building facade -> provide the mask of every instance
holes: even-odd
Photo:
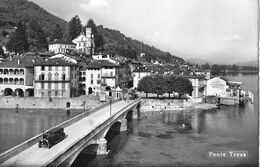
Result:
[[[71,41],[76,44],[76,50],[82,53],[91,54],[95,53],[94,52],[95,47],[94,38],[94,34],[93,36],[91,28],[86,28],[86,34],[82,33],[76,38]]]
[[[49,52],[56,53],[54,54],[61,53],[66,53],[72,50],[76,50],[76,44],[71,42],[61,41],[57,40],[57,41],[52,42],[48,44]]]
[[[141,79],[146,76],[150,76],[151,75],[151,71],[148,69],[139,69],[137,68],[133,70],[133,87],[136,88],[138,87],[138,84]]]
[[[76,60],[66,56],[62,54],[59,54],[44,60],[39,60],[39,61],[35,63],[34,68],[35,73],[34,78],[35,83],[34,86],[35,93],[35,97],[45,97],[51,98],[55,97],[59,98],[64,97],[74,97],[78,95],[78,65]]]
[[[226,81],[222,79],[219,77],[215,77],[211,79],[210,78],[207,82],[206,89],[206,96],[226,96],[227,92],[226,89],[227,91],[227,86]]]
[[[118,68],[119,66],[113,63],[106,60],[99,61],[95,60],[93,60],[80,70],[80,74],[79,79],[81,92],[86,94],[87,95],[91,94],[98,95],[102,92],[106,90],[110,90],[115,89],[118,84]]]
[[[33,62],[34,60],[32,56],[25,56],[27,57],[22,56],[18,56],[12,57],[11,55],[8,59],[3,62],[0,63],[0,95],[3,96],[17,96],[21,97],[28,96],[33,96],[34,94],[34,89],[33,85],[34,73]]]

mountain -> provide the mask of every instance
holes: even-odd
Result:
[[[50,35],[53,30],[55,25],[58,23],[64,32],[68,32],[68,22],[62,19],[51,14],[36,4],[32,2],[25,0],[0,0],[0,43],[5,44],[9,38],[2,37],[3,31],[7,31],[10,34],[16,30],[14,28],[20,20],[28,25],[32,20],[36,20],[39,24],[47,36]],[[156,60],[159,62],[164,62],[173,63],[184,62],[184,60],[167,52],[164,52],[152,46],[147,45],[139,41],[126,36],[118,30],[112,30],[108,28],[105,28],[101,25],[97,26],[97,30],[102,36],[104,40],[104,45],[107,52],[114,54],[118,53],[126,57],[133,58],[140,58],[135,56],[145,52],[145,56],[141,58],[143,59],[149,62],[152,60]]]
[[[101,25],[96,27],[99,33],[101,33],[104,40],[105,45],[104,46],[110,53],[110,55],[112,51],[112,54],[116,52],[123,56],[125,52],[127,52],[131,53],[131,51],[139,55],[142,53],[146,53],[143,59],[149,62],[151,62],[151,60],[156,60],[159,62],[174,63],[181,62],[185,62],[182,58],[175,56],[167,52],[162,51],[152,46],[150,46],[139,41],[126,36],[119,31],[118,30],[114,30],[107,28],[105,28]],[[135,56],[131,57],[134,58],[134,57]]]
[[[237,66],[252,66],[257,67],[258,65],[258,61],[256,60],[251,60],[253,61],[243,62],[236,63]]]
[[[2,29],[7,29],[11,27],[16,26],[17,24],[20,20],[24,22],[28,25],[31,20],[36,20],[47,35],[54,29],[55,24],[59,24],[63,29],[64,32],[66,32],[68,28],[68,23],[64,20],[51,14],[36,4],[32,2],[25,0],[0,0],[0,27],[2,27]]]
[[[209,64],[213,64],[204,59],[198,58],[189,58],[191,59],[187,59],[184,61],[191,63],[192,63],[200,65],[208,63]]]

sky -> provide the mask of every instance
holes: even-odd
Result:
[[[204,59],[209,62],[216,63],[229,64],[254,60],[257,61],[257,45],[258,35],[257,30],[258,4],[258,0],[31,0],[49,12],[68,21],[77,14],[81,20],[84,26],[88,19],[92,18],[97,25],[102,25],[105,27],[118,30],[127,36],[153,46],[177,56],[185,59],[196,58]]]

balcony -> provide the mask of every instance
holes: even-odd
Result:
[[[48,80],[36,79],[35,82],[70,82],[70,80],[69,79],[61,80],[63,79],[58,79]]]

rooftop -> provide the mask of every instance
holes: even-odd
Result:
[[[151,70],[142,68],[138,69],[139,68],[136,68],[132,71],[135,72],[151,72]]]
[[[53,42],[48,43],[51,44],[62,44],[73,45],[77,45],[74,43],[69,41],[57,40]]]
[[[37,57],[32,56],[28,56],[21,55],[17,56],[11,56],[6,59],[4,59],[6,60],[0,63],[0,67],[15,67],[20,68],[29,67],[33,67],[34,61],[34,59]]]

